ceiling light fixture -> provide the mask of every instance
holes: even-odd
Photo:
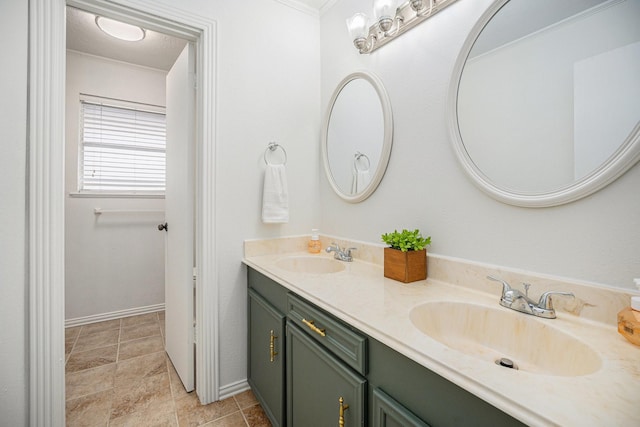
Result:
[[[101,16],[97,16],[95,20],[97,26],[105,33],[115,38],[126,41],[139,41],[145,38],[145,30],[140,27],[115,20]]]
[[[354,44],[361,54],[370,53],[442,10],[458,0],[409,0],[397,6],[399,0],[373,0],[375,22],[369,27],[367,15],[361,13],[357,13],[347,20],[347,26]]]

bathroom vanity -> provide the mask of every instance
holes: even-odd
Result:
[[[509,425],[603,425],[634,426],[640,424],[640,397],[636,394],[640,376],[640,352],[615,331],[615,312],[628,303],[629,293],[619,290],[602,288],[434,255],[429,256],[429,279],[407,285],[383,277],[381,263],[382,247],[338,240],[340,246],[358,246],[358,259],[349,263],[335,260],[327,254],[310,255],[303,251],[307,237],[302,237],[246,242],[244,263],[248,266],[249,306],[248,381],[274,426],[342,425],[378,426]],[[555,299],[557,319],[541,319],[499,306],[501,284],[486,279],[487,274],[497,274],[517,287],[521,280],[531,284],[532,297],[554,289],[575,293],[576,299]],[[494,361],[504,357],[511,358],[520,370],[499,366]]]
[[[520,422],[385,345],[307,301],[250,267],[248,271],[249,299],[249,383],[274,426],[326,426],[338,424],[341,418],[346,426],[386,426],[397,425],[414,427],[431,425],[482,426],[497,426],[522,425]]]

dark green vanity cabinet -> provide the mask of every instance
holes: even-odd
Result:
[[[249,288],[248,325],[248,381],[256,397],[259,401],[274,427],[284,427],[286,411],[285,388],[285,323],[284,306],[286,299],[286,291],[279,285],[265,277],[249,270],[249,282],[256,287]],[[266,299],[258,290],[269,296],[270,300]]]
[[[372,421],[371,425],[375,427],[430,427],[395,400],[389,396],[380,389],[377,388],[372,391]]]
[[[408,415],[412,414],[430,426],[449,426],[490,427],[525,426],[517,420],[467,391],[376,340],[369,338],[368,342],[369,370],[367,377],[370,386],[369,397],[370,402],[381,399],[373,394],[377,388],[392,398],[396,407],[401,404],[401,408],[397,410]],[[405,426],[412,426],[415,424],[392,424],[377,423],[377,416],[373,412],[376,405],[372,404],[370,408],[370,419],[376,421],[375,427],[400,425]]]
[[[287,325],[287,426],[321,427],[330,426],[365,426],[366,379],[358,374],[315,341],[304,331],[288,320]]]
[[[367,337],[339,320],[294,294],[289,292],[287,299],[287,415],[287,426],[316,426],[320,427],[338,425],[363,427],[365,425],[366,391],[367,353]]]
[[[370,337],[296,295],[250,267],[248,271],[249,295],[249,382],[256,396],[265,409],[273,425],[293,427],[324,427],[339,426],[341,412],[339,398],[343,398],[344,427],[358,426],[387,427],[460,426],[524,426],[519,421],[382,343]],[[270,361],[269,332],[280,325],[280,334],[275,341],[278,363]]]

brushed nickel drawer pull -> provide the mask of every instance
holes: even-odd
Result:
[[[325,335],[326,337],[325,330],[323,329],[321,329],[316,326],[315,325],[313,320],[307,320],[303,318],[302,321],[305,325],[306,325],[313,331],[324,337]]]

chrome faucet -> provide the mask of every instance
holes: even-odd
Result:
[[[326,252],[329,253],[334,252],[334,259],[335,259],[347,262],[352,262],[353,258],[351,252],[352,250],[356,250],[358,248],[353,247],[342,250],[339,245],[334,242],[327,249],[326,247]]]
[[[525,284],[527,294],[523,294],[520,290],[514,289],[504,280],[491,276],[486,276],[490,280],[500,282],[503,287],[502,295],[500,301],[500,305],[521,312],[544,318],[552,319],[557,317],[552,302],[551,295],[561,295],[575,297],[574,293],[550,291],[543,293],[537,303],[532,300],[527,296],[529,285]]]

